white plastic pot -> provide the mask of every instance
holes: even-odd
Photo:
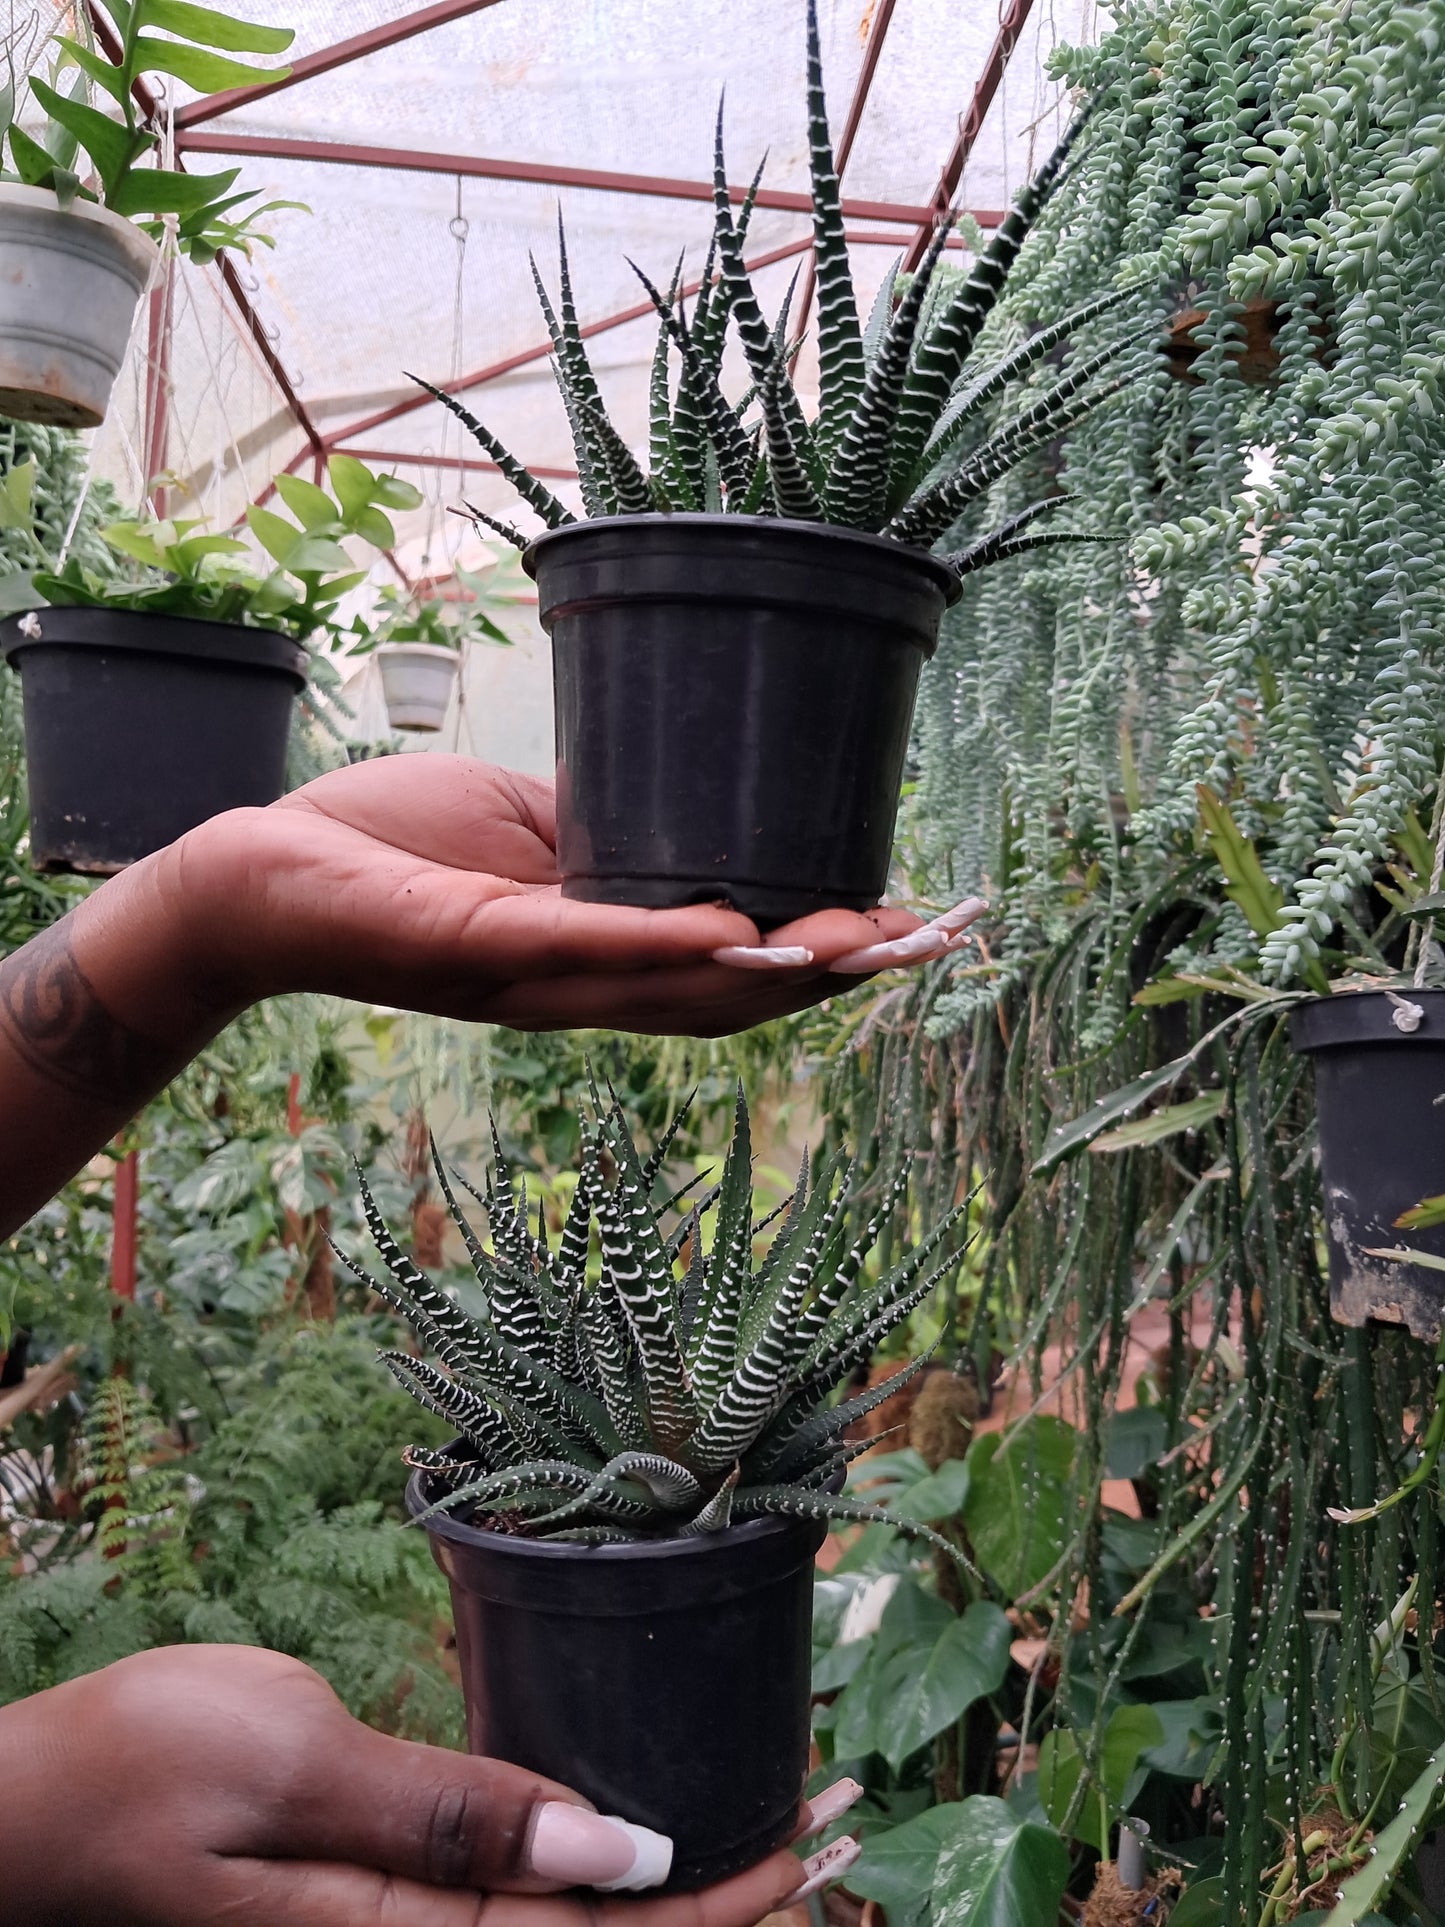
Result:
[[[159,254],[155,243],[133,223],[95,204],[78,200],[63,212],[49,191],[0,182],[0,417],[74,428],[91,428],[101,423],[129,341],[136,308]]]
[[[443,725],[461,659],[457,652],[435,645],[416,643],[382,644],[376,652],[391,727],[435,731]]]

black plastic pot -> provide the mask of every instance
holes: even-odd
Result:
[[[918,677],[936,642],[942,612],[959,591],[956,576],[937,559],[887,539],[806,523],[742,516],[663,515],[611,518],[570,525],[535,541],[524,559],[538,586],[540,619],[552,638],[556,718],[558,857],[566,897],[660,907],[725,898],[767,928],[830,904],[865,910],[883,896]]]
[[[812,1561],[825,1533],[819,1522],[775,1519],[753,1521],[710,1535],[599,1548],[547,1543],[486,1531],[439,1513],[426,1522],[434,1557],[450,1584],[471,1752],[510,1761],[575,1788],[599,1809],[672,1836],[676,1852],[666,1891],[691,1891],[752,1865],[790,1837],[808,1765]],[[434,1496],[417,1473],[407,1486],[407,1506],[415,1517]]]
[[[157,615],[78,607],[46,608],[0,624],[0,653],[21,672],[33,865],[42,870],[110,874],[149,854],[215,814],[234,807],[267,804],[282,794],[292,702],[305,683],[305,651],[288,637],[265,630]]]
[[[1376,1250],[1411,1247],[1445,1259],[1445,1227],[1402,1231],[1394,1220],[1426,1197],[1445,1193],[1445,991],[1412,989],[1391,995],[1375,991],[1341,993],[1300,1005],[1291,1015],[1292,1045],[1314,1059],[1325,1220],[1329,1253],[1332,1317],[1356,1328],[1372,1320],[1406,1326],[1419,1339],[1438,1339],[1445,1310],[1445,1273],[1369,1255]]]

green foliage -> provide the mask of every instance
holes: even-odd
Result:
[[[378,549],[390,547],[396,534],[386,511],[414,509],[421,499],[416,488],[392,475],[378,476],[353,457],[334,454],[327,464],[332,493],[286,472],[275,478],[275,487],[291,518],[255,503],[247,507],[247,526],[274,566],[263,576],[256,571],[254,550],[237,536],[209,533],[201,521],[152,517],[112,522],[96,531],[111,552],[133,566],[124,573],[98,569],[73,550],[62,560],[44,547],[33,509],[36,468],[32,462],[11,467],[0,486],[0,530],[17,538],[28,551],[29,570],[6,578],[1,594],[6,611],[42,606],[83,606],[167,614],[282,631],[303,642],[329,623],[339,600],[366,578],[342,544],[355,537]]]
[[[522,583],[515,556],[508,560],[496,559],[489,567],[473,571],[457,568],[452,574],[467,600],[445,599],[387,585],[378,590],[376,606],[369,616],[356,615],[346,633],[347,655],[363,655],[384,644],[419,643],[461,652],[470,644],[488,642],[509,648],[511,639],[487,610],[499,614],[516,603]]]
[[[734,1132],[721,1179],[708,1196],[693,1199],[696,1181],[657,1202],[654,1194],[679,1117],[644,1158],[616,1101],[583,1126],[584,1157],[556,1250],[529,1222],[525,1186],[517,1199],[498,1144],[492,1186],[484,1195],[493,1249],[485,1250],[457,1205],[439,1158],[436,1172],[472,1259],[485,1310],[471,1311],[436,1288],[397,1247],[363,1183],[368,1221],[389,1277],[367,1282],[406,1319],[440,1366],[394,1351],[383,1358],[403,1385],[462,1435],[453,1455],[413,1455],[432,1480],[436,1508],[468,1505],[478,1516],[515,1515],[534,1534],[598,1542],[654,1531],[715,1531],[737,1518],[773,1513],[861,1520],[886,1516],[864,1501],[837,1496],[836,1483],[849,1459],[844,1427],[895,1388],[891,1386],[830,1406],[827,1398],[958,1262],[950,1249],[956,1210],[874,1281],[863,1268],[881,1225],[849,1239],[847,1168],[836,1158],[812,1175],[806,1157],[781,1224],[760,1263],[752,1247],[774,1212],[755,1222],[748,1110],[739,1088]],[[907,1527],[956,1557],[956,1548],[917,1521]],[[589,1262],[594,1231],[601,1263]]]
[[[791,382],[788,298],[772,323],[761,311],[742,253],[752,193],[734,218],[719,109],[715,147],[713,235],[690,324],[678,295],[680,270],[666,296],[636,268],[662,323],[650,392],[649,474],[645,474],[610,422],[576,321],[565,244],[560,238],[560,316],[533,263],[534,280],[556,351],[555,371],[572,431],[588,515],[715,511],[780,516],[887,534],[924,549],[950,532],[970,502],[1117,389],[1093,379],[1134,345],[1126,335],[1074,365],[1048,390],[1021,385],[1046,353],[1115,304],[1112,295],[1080,310],[1030,347],[979,368],[969,354],[1034,221],[1057,184],[1073,133],[1018,198],[1007,220],[968,276],[949,289],[937,272],[954,217],[939,221],[920,267],[864,334],[855,302],[823,91],[815,0],[808,0],[808,125],[818,297],[820,396],[817,420],[808,423]],[[574,518],[454,397],[424,381],[420,383],[467,427],[550,529]],[[965,574],[1027,549],[1078,539],[1070,529],[1020,535],[1018,515],[957,558]],[[753,384],[734,407],[718,385],[728,323],[736,324]],[[478,515],[477,520],[524,546],[519,533]],[[670,380],[670,349],[679,361],[675,393]],[[1031,506],[1030,517],[1055,507],[1050,499]]]
[[[247,253],[252,242],[272,243],[253,224],[266,214],[296,203],[274,202],[246,209],[255,192],[232,192],[239,168],[202,176],[144,163],[157,147],[157,135],[144,124],[133,92],[146,74],[171,75],[202,95],[285,75],[287,68],[259,68],[233,55],[282,53],[294,38],[293,30],[253,24],[186,0],[100,0],[93,17],[84,17],[75,37],[57,32],[47,80],[30,73],[29,92],[46,117],[38,140],[19,125],[13,49],[9,49],[9,81],[0,88],[0,178],[53,192],[63,210],[77,198],[102,203],[161,240],[165,215],[176,215],[177,246],[200,264],[231,246]],[[9,170],[3,167],[8,142]]]

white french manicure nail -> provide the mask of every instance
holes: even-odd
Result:
[[[851,1836],[844,1836],[801,1863],[803,1880],[787,1897],[778,1903],[777,1911],[791,1907],[816,1892],[831,1881],[842,1876],[856,1861],[861,1850],[859,1842]]]
[[[969,898],[904,937],[863,947],[834,959],[828,968],[831,972],[846,974],[866,973],[897,965],[930,961],[959,947],[967,941],[966,928],[988,907],[982,899]]]
[[[665,1836],[615,1816],[600,1815],[564,1802],[546,1802],[537,1811],[527,1852],[528,1870],[543,1879],[567,1885],[587,1885],[604,1892],[630,1891],[661,1884],[671,1869],[672,1841]]]
[[[815,1837],[850,1809],[865,1791],[858,1781],[845,1777],[822,1791],[808,1803],[806,1824],[799,1838],[805,1840]]]
[[[814,952],[802,946],[726,946],[713,951],[712,959],[727,966],[749,969],[766,969],[807,965],[814,961]]]

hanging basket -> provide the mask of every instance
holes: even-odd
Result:
[[[270,631],[166,616],[83,607],[46,608],[0,624],[0,651],[21,676],[29,799],[31,863],[40,870],[109,875],[163,847],[211,816],[236,807],[266,805],[283,793],[292,704],[305,683],[305,653],[293,639]]]
[[[64,212],[47,190],[0,182],[0,417],[71,428],[93,428],[103,420],[130,338],[136,308],[159,256],[156,244],[132,222],[94,204],[77,200]]]
[[[1404,1230],[1395,1221],[1426,1198],[1445,1193],[1445,991],[1413,989],[1392,994],[1384,991],[1344,992],[1302,1004],[1291,1015],[1292,1045],[1314,1061],[1325,1224],[1328,1244],[1332,1316],[1341,1324],[1359,1328],[1372,1321],[1406,1326],[1418,1339],[1437,1340],[1445,1313],[1445,1272],[1377,1254],[1409,1247],[1445,1260],[1445,1226]]]
[[[416,643],[381,644],[376,650],[390,727],[433,732],[442,729],[458,673],[461,658],[456,651],[432,644]]]
[[[737,515],[671,514],[598,519],[566,526],[536,540],[523,560],[538,584],[539,618],[552,640],[556,721],[558,850],[564,897],[659,908],[723,899],[767,928],[831,905],[866,911],[885,893],[918,675],[935,647],[943,610],[959,594],[958,577],[940,560],[890,539],[812,523]]]

